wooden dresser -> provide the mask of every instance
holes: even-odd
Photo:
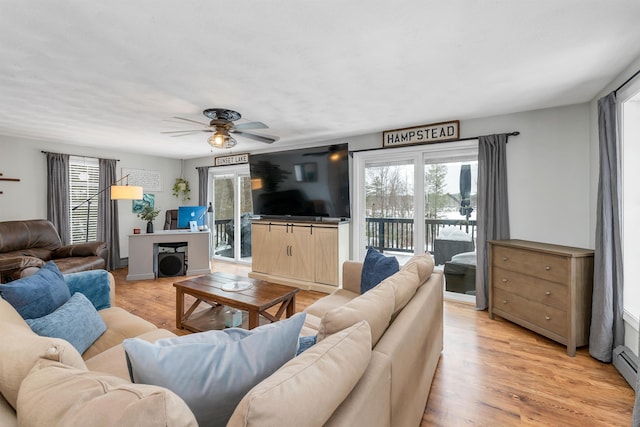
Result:
[[[576,348],[588,344],[591,313],[591,300],[593,277],[593,250],[519,240],[489,241],[489,313],[491,320],[495,314],[567,346],[567,353],[571,356],[575,356]]]

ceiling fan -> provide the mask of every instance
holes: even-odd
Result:
[[[238,142],[229,134],[234,134],[261,142],[270,144],[278,140],[278,137],[262,135],[247,132],[247,130],[268,128],[268,126],[261,122],[254,122],[238,124],[233,123],[241,118],[241,113],[232,110],[216,108],[203,110],[203,114],[211,120],[208,124],[189,119],[178,117],[173,117],[175,119],[197,124],[204,126],[205,128],[176,131],[166,131],[160,133],[173,134],[172,137],[179,137],[202,132],[213,132],[213,135],[209,137],[207,141],[212,147],[217,148],[226,149],[234,147]]]

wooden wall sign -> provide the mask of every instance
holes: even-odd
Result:
[[[425,125],[417,127],[383,131],[383,147],[392,147],[408,145],[425,144],[441,142],[455,140],[459,139],[459,131],[460,125],[458,120],[452,121]]]
[[[215,161],[214,166],[225,166],[230,165],[245,164],[249,162],[249,153],[244,153],[240,154],[224,156],[215,157]]]

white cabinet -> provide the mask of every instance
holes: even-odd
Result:
[[[254,220],[252,224],[252,271],[250,277],[306,289],[330,292],[340,285],[341,277],[340,270],[343,262],[348,259],[349,243],[349,224],[345,222],[296,222],[264,220]]]

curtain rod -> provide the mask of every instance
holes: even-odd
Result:
[[[68,154],[68,155],[76,157],[88,158],[92,158],[101,159],[97,157],[85,156],[77,155],[73,154]],[[67,154],[65,153],[57,153],[41,150],[41,153],[46,154]],[[108,159],[111,160],[115,160],[119,162],[121,160],[119,159]]]
[[[363,152],[379,150],[385,149],[404,148],[411,146],[417,146],[415,145],[403,145],[405,146],[385,147],[372,148],[366,149],[349,151],[349,154],[359,152]],[[477,139],[481,136],[474,137],[470,137],[453,140],[444,141],[431,143],[432,144],[438,144],[450,142],[455,142],[473,140]],[[520,131],[513,131],[509,133],[504,133],[508,136],[516,136],[520,135]],[[429,144],[423,144],[426,145],[431,145]]]
[[[640,74],[640,70],[638,70],[630,77],[618,87],[614,90],[614,93],[616,93],[630,82],[637,76]]]

